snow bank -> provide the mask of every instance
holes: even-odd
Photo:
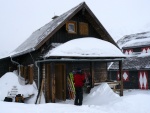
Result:
[[[11,92],[14,87],[18,90],[16,90],[18,95],[19,94],[23,94],[24,97],[28,97],[28,96],[33,94],[32,98],[26,101],[26,103],[35,103],[35,101],[37,93],[37,88],[34,82],[32,85],[21,85],[19,82],[18,77],[15,73],[11,72],[9,72],[5,74],[0,78],[0,100],[3,101],[5,97],[7,97],[8,95],[8,97],[12,96],[11,93]]]
[[[89,95],[87,95],[87,98],[86,96],[83,103],[86,105],[102,105],[107,104],[120,98],[120,96],[118,94],[114,93],[112,89],[111,89],[107,83],[102,83],[101,85],[94,87],[91,91]]]

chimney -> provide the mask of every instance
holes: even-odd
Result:
[[[54,15],[56,16],[52,17],[52,19],[55,19],[60,16]]]

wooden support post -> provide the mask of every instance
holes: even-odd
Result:
[[[24,69],[23,74],[25,76],[22,76],[26,79],[25,80],[29,77],[27,77],[27,67],[25,65],[24,67],[23,71]]]
[[[90,71],[92,79],[92,87],[94,87],[94,62],[90,62]]]
[[[29,84],[33,84],[33,80],[34,72],[34,67],[33,66],[35,65],[32,64],[28,66],[29,68]]]
[[[51,76],[51,80],[52,86],[51,84],[52,88],[52,102],[55,103],[55,64],[53,63],[49,64],[52,66],[50,66],[51,68],[51,72],[50,70]]]
[[[42,79],[44,84],[43,85],[43,93],[45,94],[46,89],[45,84],[46,71],[46,65],[47,64],[43,63],[42,68]],[[45,95],[44,96],[45,98]]]
[[[50,65],[48,64],[46,64],[46,75],[45,79],[46,77],[45,81],[46,87],[46,92],[45,96],[47,104],[50,100]]]
[[[39,98],[39,105],[41,103],[42,91],[43,91],[44,83],[44,79],[42,79],[40,91]]]
[[[119,70],[120,82],[121,82],[120,85],[120,96],[123,96],[123,81],[122,68],[122,61],[119,61]]]
[[[23,67],[23,65],[21,65],[20,68],[20,76],[23,77],[24,77],[23,74],[24,74],[23,70],[24,72]]]
[[[37,96],[35,104],[38,104],[36,103],[40,104],[41,103],[41,99],[44,86],[44,82],[45,78],[44,79],[45,73],[45,69],[44,68],[45,64],[43,64],[42,70],[40,76],[41,74],[40,78],[40,82],[38,81],[40,86],[39,87],[38,95]],[[44,70],[43,71],[43,69],[44,69]],[[38,78],[38,80],[39,80],[39,79]]]

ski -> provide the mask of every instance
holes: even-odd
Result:
[[[68,78],[67,76],[68,88],[70,99],[74,99],[74,94],[71,83],[69,76]]]

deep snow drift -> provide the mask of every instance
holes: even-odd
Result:
[[[23,94],[24,97],[29,97],[27,96],[33,95],[32,98],[32,99],[27,100],[26,103],[35,103],[35,101],[37,93],[37,88],[34,82],[32,85],[21,85],[19,82],[19,78],[15,72],[14,73],[10,72],[9,72],[5,74],[0,78],[0,100],[3,101],[6,96],[11,97],[11,95],[12,97],[11,92],[14,86],[17,90],[16,89],[18,95],[19,94]]]
[[[111,89],[107,83],[103,83],[100,85],[95,87],[91,90],[90,94],[89,94],[85,97],[84,102],[85,105],[90,105],[88,104],[93,105],[101,105],[108,104],[113,101],[118,100],[120,97],[118,94],[114,93],[112,89]],[[108,98],[105,98],[106,97]]]

